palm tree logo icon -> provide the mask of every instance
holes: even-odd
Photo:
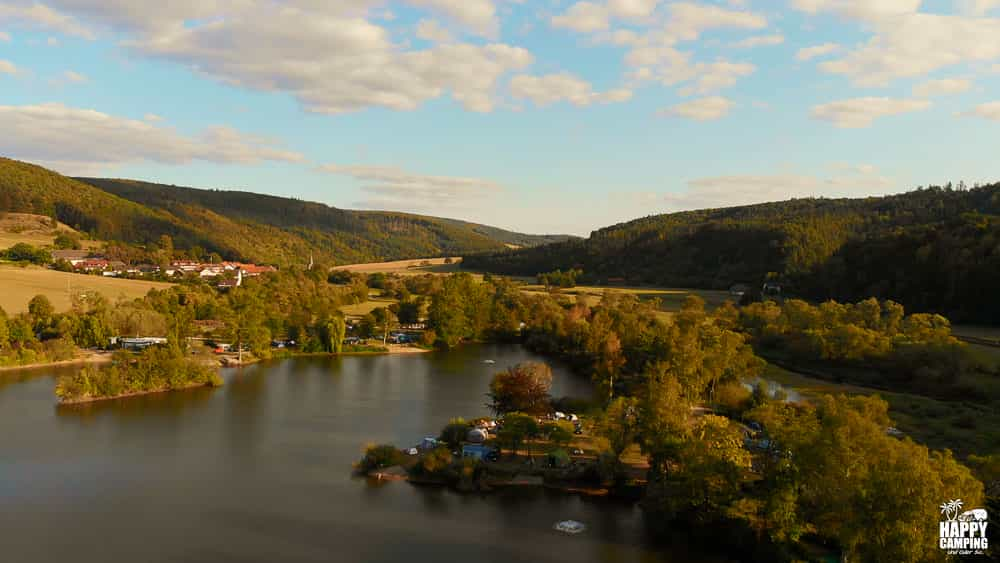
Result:
[[[954,499],[940,505],[941,513],[945,515],[948,521],[955,521],[959,512],[963,505],[962,499]]]

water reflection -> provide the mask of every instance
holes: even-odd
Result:
[[[508,490],[491,496],[468,495],[396,482],[371,483],[351,476],[351,466],[368,442],[411,444],[436,433],[450,417],[486,414],[484,395],[493,372],[535,357],[517,346],[473,346],[446,353],[395,356],[295,359],[224,371],[226,386],[66,407],[54,407],[55,371],[0,375],[0,425],[13,430],[0,433],[0,529],[4,530],[4,560],[37,562],[176,561],[408,561],[416,563],[471,557],[478,561],[671,562],[707,561],[704,555],[671,547],[666,552],[648,541],[640,512],[633,505],[565,495],[542,489]],[[553,394],[586,397],[592,392],[588,382],[555,363]],[[569,518],[588,523],[588,533],[571,537],[552,531],[553,522]]]

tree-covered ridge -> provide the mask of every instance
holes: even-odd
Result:
[[[461,221],[394,212],[342,210],[319,203],[241,191],[206,190],[129,180],[88,178],[79,180],[126,199],[154,208],[183,213],[186,209],[203,208],[233,219],[269,225],[294,233],[322,248],[330,247],[341,253],[352,252],[369,255],[371,259],[388,259],[422,257],[450,253],[457,254],[503,248],[505,244],[531,246],[565,240],[566,236],[528,235]]]
[[[990,290],[1000,276],[1000,183],[976,188],[932,187],[892,196],[857,199],[799,199],[782,202],[652,216],[598,230],[587,239],[466,258],[464,265],[505,274],[534,275],[554,269],[581,268],[593,282],[622,278],[630,283],[711,288],[726,288],[738,282],[757,287],[770,277],[782,282],[788,292],[811,298],[857,301],[871,296],[898,301],[913,310],[939,312],[957,320],[987,322],[1000,318],[1000,296]]]
[[[346,211],[315,203],[245,192],[200,190],[125,180],[71,179],[32,164],[0,158],[0,211],[24,212],[52,216],[98,239],[140,245],[157,242],[163,234],[171,236],[177,249],[183,250],[198,247],[229,259],[283,266],[306,264],[311,255],[318,261],[339,264],[494,251],[504,248],[506,244],[542,244],[561,237],[523,235],[475,224],[402,213]]]

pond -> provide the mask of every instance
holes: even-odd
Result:
[[[482,496],[463,496],[447,490],[417,487],[402,482],[374,483],[350,476],[351,463],[359,458],[366,443],[416,444],[423,436],[433,436],[451,417],[484,415],[489,380],[496,370],[536,357],[518,346],[476,345],[446,353],[284,360],[223,372],[226,386],[59,408],[52,394],[58,370],[0,374],[0,524],[3,559],[10,562],[207,561],[218,562],[440,561],[709,562],[698,546],[653,544],[646,535],[641,511],[634,505],[537,489]],[[553,396],[588,397],[590,383],[552,361],[554,368]],[[586,524],[586,532],[567,536],[552,529],[554,522],[572,519]]]

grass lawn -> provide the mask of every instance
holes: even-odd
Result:
[[[392,298],[380,297],[370,295],[369,300],[363,303],[342,306],[340,309],[348,318],[358,318],[362,317],[376,309],[386,307],[398,301]]]
[[[113,302],[121,296],[132,299],[144,296],[152,289],[162,289],[171,286],[167,283],[109,278],[60,272],[38,267],[22,267],[10,265],[0,265],[0,307],[11,314],[27,311],[28,302],[35,296],[41,294],[46,295],[52,302],[57,311],[67,311],[71,305],[70,296],[72,292],[83,290],[98,291]]]

